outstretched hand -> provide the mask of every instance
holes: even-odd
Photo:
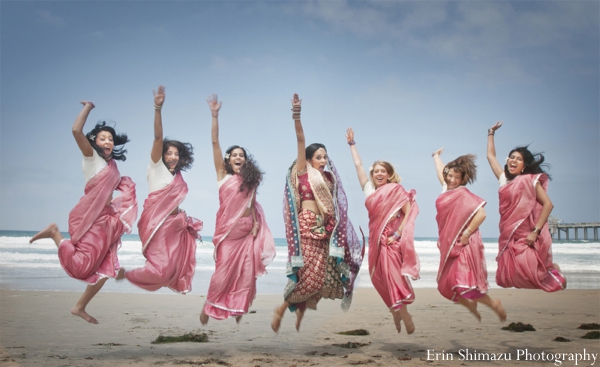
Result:
[[[435,157],[436,155],[440,156],[444,149],[444,147],[441,148],[432,153],[432,157]]]
[[[165,87],[159,84],[158,91],[153,90],[154,98],[154,102],[155,106],[162,107],[165,97]]]
[[[302,101],[299,97],[297,93],[295,93],[291,101],[292,105],[292,110],[298,109],[301,108],[301,103]]]
[[[216,94],[212,94],[207,98],[207,102],[213,116],[217,116],[222,104],[218,99],[218,95]]]
[[[80,102],[84,107],[87,106],[91,107],[91,109],[95,108],[95,107],[94,103],[90,101],[87,101],[83,100],[85,101],[80,101]]]
[[[503,122],[504,121],[499,121],[495,123],[491,128],[494,132],[500,128],[502,126]]]
[[[354,142],[354,133],[352,128],[348,128],[346,132],[346,135],[347,141],[349,144],[353,142]]]

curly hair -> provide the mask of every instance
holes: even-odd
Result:
[[[444,167],[443,174],[444,179],[446,182],[447,175],[451,169],[462,174],[462,180],[460,185],[463,186],[467,184],[467,183],[472,184],[476,179],[476,172],[477,166],[475,165],[476,155],[470,154],[466,154],[468,155],[463,155],[450,162]]]
[[[378,165],[382,166],[386,171],[389,175],[388,182],[391,183],[399,183],[401,182],[401,178],[397,173],[394,168],[392,164],[386,161],[378,160],[373,163],[369,169],[369,173],[370,179],[374,186],[376,186],[373,178],[373,174],[375,166]]]
[[[236,149],[240,149],[244,152],[245,162],[240,171],[240,174],[242,178],[242,182],[240,186],[240,191],[246,190],[250,192],[257,188],[261,183],[264,172],[260,171],[258,166],[252,155],[248,154],[246,149],[237,145],[233,145],[227,149],[224,159],[225,167],[227,173],[233,175],[235,174],[229,160],[229,157],[232,151]]]
[[[524,168],[521,174],[534,174],[545,173],[551,179],[550,175],[542,168],[550,166],[544,162],[545,158],[542,153],[533,153],[529,150],[528,146],[521,146],[517,147],[510,151],[508,158],[516,151],[522,155],[524,164]],[[518,175],[513,175],[509,172],[507,163],[504,167],[505,175],[508,181],[513,179]]]
[[[164,156],[167,151],[170,147],[174,147],[178,150],[179,156],[179,160],[175,169],[176,172],[182,171],[186,171],[187,169],[191,168],[194,161],[193,154],[193,146],[189,143],[183,143],[179,141],[175,140],[170,140],[166,137],[163,141],[163,152],[162,150],[163,162],[166,165],[164,161]]]
[[[113,139],[114,146],[113,150],[111,154],[112,159],[123,161],[127,160],[126,159],[126,155],[127,151],[124,147],[118,147],[124,145],[131,140],[129,140],[126,134],[118,134],[113,127],[107,125],[105,121],[100,121],[102,122],[98,122],[92,130],[86,134],[86,138],[87,138],[91,145],[97,152],[100,156],[105,158],[105,159],[110,157],[104,157],[103,150],[97,145],[95,141],[98,134],[102,131],[107,131],[112,135]]]

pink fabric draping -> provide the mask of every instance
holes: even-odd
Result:
[[[369,214],[369,249],[368,260],[372,283],[382,298],[385,304],[390,308],[399,308],[404,304],[412,303],[415,297],[409,278],[419,279],[419,272],[420,268],[418,256],[414,248],[414,222],[419,212],[418,206],[415,200],[416,190],[407,191],[399,184],[389,183],[380,187],[366,198],[365,204]],[[400,239],[388,245],[387,240],[399,228],[404,216],[401,208],[408,202],[411,206]]]
[[[234,175],[223,184],[219,190],[220,207],[217,213],[215,233],[213,237],[215,265],[215,271],[211,278],[204,311],[207,315],[219,320],[247,313],[250,306],[256,294],[256,278],[267,273],[266,267],[275,258],[275,245],[274,240],[266,222],[263,210],[259,203],[255,200],[254,207],[256,218],[260,225],[256,237],[252,236],[251,232],[253,224],[252,216],[241,217],[252,199],[252,193],[247,190],[239,191],[242,178],[238,175]]]
[[[487,279],[487,271],[485,259],[485,250],[478,228],[470,235],[468,244],[464,245],[460,243],[460,236],[467,227],[478,210],[483,207],[486,203],[483,199],[472,193],[463,185],[455,189],[441,194],[436,201],[437,214],[436,219],[439,231],[439,238],[437,244],[441,256],[437,279],[439,292],[447,299],[454,301],[460,296],[466,298],[477,298],[487,293],[489,286]]]
[[[101,278],[114,277],[120,267],[117,256],[117,252],[123,233],[130,233],[133,223],[137,217],[137,204],[135,192],[135,184],[130,178],[125,176],[121,177],[114,160],[110,160],[105,168],[88,181],[84,190],[84,195],[69,214],[69,231],[71,238],[61,241],[58,251],[59,260],[62,266],[69,276],[83,281],[89,284],[96,284]],[[120,191],[121,195],[111,201],[110,206],[105,205],[115,190]]]
[[[196,240],[203,225],[202,221],[188,216],[181,210],[176,214],[171,215],[172,211],[178,207],[187,195],[188,187],[181,174],[177,173],[171,183],[164,188],[150,193],[144,204],[144,209],[138,223],[139,234],[143,247],[142,251],[146,259],[144,267],[125,272],[127,279],[135,285],[149,291],[155,291],[165,286],[176,292],[184,294],[191,291],[196,262],[195,254],[196,250]]]
[[[518,176],[510,182],[499,189],[500,209],[500,222],[499,253],[497,258],[498,266],[496,274],[496,281],[499,286],[506,288],[511,287],[533,289],[541,289],[547,292],[553,292],[561,290],[566,286],[566,280],[562,274],[552,267],[552,240],[547,223],[541,228],[541,232],[532,248],[526,244],[526,237],[534,229],[543,207],[536,199],[536,185],[538,181],[547,192],[548,178],[546,174],[526,174]]]

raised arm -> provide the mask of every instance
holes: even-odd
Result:
[[[222,152],[219,141],[219,132],[218,115],[222,104],[218,99],[217,94],[213,94],[206,100],[210,108],[212,116],[212,120],[211,135],[212,140],[213,152],[214,164],[217,176],[217,181],[222,180],[227,174],[224,161]]]
[[[154,119],[154,138],[151,153],[151,158],[153,163],[157,163],[162,159],[163,143],[163,136],[162,119],[161,110],[164,102],[165,96],[165,90],[164,86],[160,85],[157,92],[153,90],[154,98],[154,106],[155,110]]]
[[[501,165],[498,161],[496,157],[496,152],[494,140],[495,131],[501,127],[503,122],[499,121],[494,124],[488,131],[487,150],[487,158],[493,172],[497,179],[499,178],[503,171],[503,169]]]
[[[348,128],[346,134],[347,141],[350,147],[350,149],[355,166],[359,182],[362,190],[368,181],[368,177],[363,167],[361,159],[356,147],[356,143],[354,139],[354,133],[352,128]]]
[[[83,128],[88,117],[90,112],[95,106],[92,102],[88,101],[81,101],[80,103],[84,106],[75,121],[72,128],[72,133],[75,139],[78,146],[85,157],[91,157],[93,154],[93,148],[83,132]]]
[[[305,138],[301,121],[301,102],[302,102],[297,93],[293,95],[292,104],[292,108],[293,114],[292,116],[294,121],[297,140],[297,145],[298,153],[296,163],[296,167],[298,172],[304,171],[306,167],[306,155],[305,151],[306,147]]]
[[[432,155],[434,162],[438,179],[440,182],[442,186],[446,183],[445,182],[443,174],[444,164],[440,156],[444,149],[445,148],[441,148],[432,153]]]
[[[486,218],[486,214],[484,209],[482,206],[476,213],[467,227],[463,232],[459,240],[462,244],[466,244],[469,242],[469,238],[472,233],[476,231]]]

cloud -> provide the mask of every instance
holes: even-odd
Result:
[[[36,12],[39,16],[42,22],[43,22],[52,26],[59,27],[63,27],[66,23],[64,19],[58,16],[53,15],[50,11],[46,10],[37,10]]]

